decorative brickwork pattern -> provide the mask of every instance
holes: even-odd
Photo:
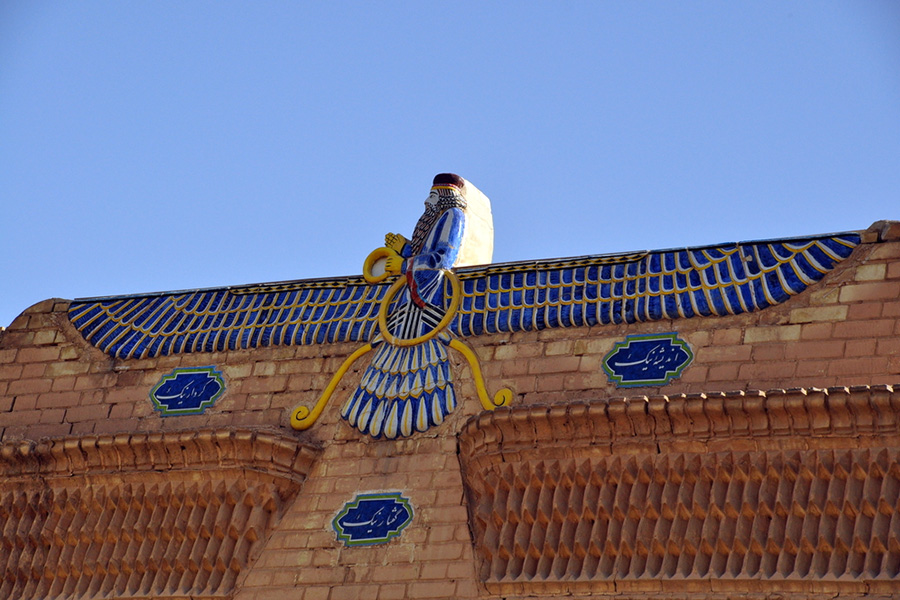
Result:
[[[896,383],[900,382],[900,223],[881,223],[862,233],[861,245],[818,282],[780,305],[738,315],[495,333],[469,339],[488,383],[512,389],[514,409],[464,420],[481,408],[470,377],[458,379],[458,408],[437,429],[402,440],[371,439],[341,422],[338,405],[352,395],[368,363],[360,362],[348,371],[316,426],[299,435],[288,429],[292,408],[312,405],[359,343],[282,345],[117,360],[86,341],[69,318],[71,302],[50,299],[25,310],[0,336],[0,599],[135,598],[266,600],[382,600],[456,598],[614,597],[618,600],[834,600],[884,600],[900,596],[897,470],[900,428]],[[633,388],[631,400],[603,400],[624,394],[603,370],[603,359],[629,336],[674,332],[690,346],[695,361],[662,388]],[[402,535],[382,545],[348,547],[336,538],[331,522],[357,494],[401,490],[416,514]],[[148,394],[172,370],[215,365],[228,388],[203,414],[162,418]],[[287,285],[230,289],[242,301],[304,291]],[[519,281],[519,265],[492,265],[486,277]],[[623,257],[592,257],[593,265],[555,264],[554,269],[604,268]],[[297,443],[297,437],[322,447],[321,453]]]
[[[604,403],[513,409],[471,420],[461,435],[461,448],[482,580],[495,592],[521,591],[520,582],[571,582],[575,591],[583,583],[630,581],[654,581],[657,589],[682,589],[686,580],[712,580],[711,588],[758,591],[765,582],[804,581],[808,591],[866,592],[877,581],[897,583],[900,572],[900,450],[897,415],[900,393],[887,386],[869,388],[777,391],[753,396],[742,394],[609,401]],[[715,446],[716,431],[730,431],[727,445]]]
[[[5,444],[0,449],[4,479],[0,489],[0,598],[231,598],[240,575],[249,567],[288,503],[295,497],[312,464],[315,451],[287,437],[248,431],[207,432],[67,438],[39,443]]]

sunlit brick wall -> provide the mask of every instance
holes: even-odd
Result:
[[[23,312],[0,337],[0,435],[5,442],[55,437],[239,428],[279,432],[321,448],[303,488],[237,582],[237,599],[260,600],[290,597],[299,599],[476,597],[493,595],[480,581],[457,452],[457,435],[468,418],[482,410],[464,360],[454,359],[460,404],[444,425],[405,441],[370,440],[338,420],[338,407],[357,383],[365,361],[360,361],[344,379],[319,422],[306,432],[293,432],[288,426],[289,411],[300,404],[311,407],[345,358],[359,346],[351,343],[308,347],[287,347],[121,361],[112,359],[86,343],[67,321],[65,300],[47,300]],[[755,314],[476,337],[467,340],[480,358],[489,392],[508,386],[514,393],[514,406],[603,401],[613,397],[680,394],[900,383],[900,229],[885,226],[881,241],[870,231],[864,244],[819,283],[785,303]],[[696,359],[679,378],[662,387],[621,389],[611,384],[601,365],[604,356],[627,335],[674,331],[691,346]],[[330,520],[359,491],[402,490],[417,511],[414,520],[401,537],[381,546],[345,548],[336,541]],[[204,415],[163,417],[151,406],[148,391],[175,367],[215,365],[223,374],[227,390]]]

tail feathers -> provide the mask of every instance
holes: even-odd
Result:
[[[446,349],[440,341],[434,339],[414,347],[397,347],[386,344],[379,346],[356,391],[343,406],[341,414],[352,426],[374,437],[384,436],[391,439],[401,436],[408,436],[417,431],[424,431],[443,422],[444,418],[456,407],[456,397],[452,383]]]

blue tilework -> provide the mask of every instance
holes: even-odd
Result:
[[[680,376],[683,371],[693,360],[693,353],[686,342],[678,338],[677,333],[635,335],[629,336],[622,342],[617,342],[612,350],[603,358],[602,367],[610,379],[618,387],[661,386]]]
[[[69,319],[87,340],[105,352],[117,358],[138,358],[189,352],[210,352],[282,345],[300,345],[369,340],[375,327],[379,304],[387,289],[383,286],[372,286],[347,280],[332,280],[327,285],[299,282],[285,286],[295,289],[267,291],[267,287],[201,290],[142,297],[124,297],[77,301],[70,304]]]
[[[440,424],[455,408],[457,402],[446,347],[452,339],[444,332],[434,338],[411,347],[399,347],[378,341],[373,358],[363,374],[358,388],[347,400],[341,410],[341,415],[350,425],[375,438],[383,436],[389,439],[408,436]]]
[[[403,496],[401,492],[374,493],[358,494],[352,502],[348,502],[332,521],[332,526],[338,538],[347,546],[368,545],[385,543],[400,535],[413,518],[413,508],[408,499]]]
[[[738,314],[759,310],[783,302],[818,281],[861,242],[858,232],[836,235],[777,241],[739,243],[703,248],[648,252],[628,257],[598,257],[514,266],[515,271],[501,272],[489,266],[479,275],[462,272],[463,297],[459,313],[451,327],[454,333],[463,336],[561,327],[644,322],[655,320]]]
[[[463,292],[460,310],[449,329],[459,336],[553,328],[642,322],[700,316],[731,315],[759,310],[783,302],[822,278],[861,242],[858,233],[647,252],[632,255],[584,257],[459,269]],[[367,285],[360,277],[169,293],[145,296],[100,298],[73,301],[68,317],[85,339],[111,356],[125,359],[193,352],[210,352],[282,345],[299,345],[372,340],[379,306],[389,284]]]
[[[170,416],[193,415],[201,414],[219,398],[225,390],[225,383],[221,372],[213,366],[177,368],[163,377],[151,390],[150,397],[154,407],[165,417]]]

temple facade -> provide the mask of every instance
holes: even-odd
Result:
[[[44,301],[26,309],[0,336],[0,599],[134,599],[341,600],[345,599],[595,597],[636,598],[883,598],[900,596],[900,387],[900,252],[900,222],[886,222],[843,234],[679,250],[463,267],[441,283],[443,307],[426,330],[403,338],[397,331],[402,306],[416,302],[413,276],[312,280],[141,296]]]

